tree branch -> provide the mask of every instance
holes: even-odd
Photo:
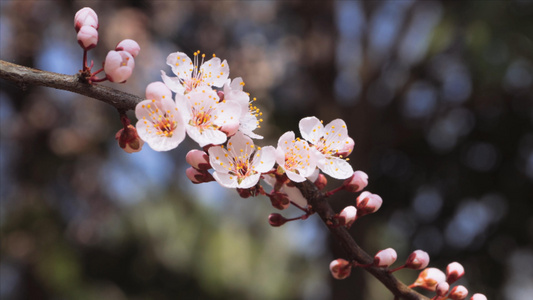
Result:
[[[20,88],[24,89],[29,85],[33,85],[49,87],[69,91],[90,97],[104,102],[112,106],[121,111],[133,110],[138,102],[145,100],[137,96],[108,87],[100,85],[92,85],[82,82],[80,74],[74,75],[67,75],[44,71],[26,67],[0,60],[0,78],[16,83]]]
[[[82,82],[81,75],[66,75],[29,68],[0,60],[0,78],[16,83],[23,89],[28,85],[33,85],[49,87],[69,91],[90,97],[107,103],[121,111],[133,110],[137,104],[144,99],[134,95],[111,88],[99,85],[92,85]],[[365,269],[379,280],[397,297],[410,300],[428,300],[430,299],[409,288],[386,270],[386,269],[374,267],[369,267]],[[321,218],[326,225],[331,220],[335,213],[327,201],[323,193],[318,190],[315,185],[308,181],[301,183],[295,183],[314,210]],[[335,227],[327,226],[330,232],[340,244],[347,254],[349,259],[354,260],[361,264],[368,264],[372,263],[373,259],[370,255],[360,248],[345,227]]]

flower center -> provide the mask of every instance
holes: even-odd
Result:
[[[149,104],[145,105],[142,105],[142,108],[146,109],[153,125],[153,127],[156,131],[156,135],[161,135],[167,137],[172,137],[174,131],[177,127],[177,121],[174,120],[174,116],[170,110],[162,111],[157,105],[153,99],[152,102],[153,106]],[[148,122],[144,116],[143,118],[146,125]],[[148,125],[147,131],[149,127]]]

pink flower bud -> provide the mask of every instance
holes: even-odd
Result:
[[[474,294],[470,299],[471,300],[487,300],[487,297],[485,295],[478,293]]]
[[[374,257],[374,261],[373,264],[378,267],[388,267],[392,265],[397,259],[397,255],[396,251],[392,248],[388,248],[378,252]]]
[[[344,157],[345,157],[349,156],[352,152],[354,147],[355,142],[354,141],[351,137],[346,138],[346,142],[343,148],[337,152],[337,155]]]
[[[457,262],[453,262],[448,265],[446,269],[447,279],[446,281],[451,284],[455,282],[462,277],[465,273],[463,266],[459,263]]]
[[[114,82],[123,83],[131,76],[133,69],[135,65],[133,57],[128,52],[124,51],[109,51],[106,57],[104,66],[104,70],[109,81]]]
[[[199,170],[192,167],[190,167],[186,169],[186,175],[192,183],[196,184],[213,181],[215,180],[209,172],[203,170]]]
[[[406,262],[405,267],[411,269],[419,270],[427,267],[429,263],[430,259],[428,254],[424,251],[420,250],[416,250],[410,254]]]
[[[77,32],[81,29],[80,28],[84,26],[88,26],[93,27],[96,31],[99,27],[98,22],[98,17],[94,10],[88,7],[85,7],[81,9],[75,14],[74,20],[74,24],[76,32]]]
[[[80,46],[85,50],[89,50],[93,48],[97,45],[98,39],[98,33],[96,29],[90,26],[82,26],[78,32],[77,36],[77,40]]]
[[[339,279],[339,280],[347,278],[350,275],[351,271],[351,263],[343,259],[336,259],[331,262],[329,267],[332,275],[335,279]]]
[[[219,101],[223,101],[225,96],[224,92],[222,91],[217,91],[217,94],[219,98]]]
[[[193,167],[199,170],[207,170],[211,169],[211,167],[208,154],[201,150],[194,149],[190,151],[189,151],[186,156],[186,162],[190,164]]]
[[[172,99],[172,93],[170,89],[162,82],[161,81],[157,81],[149,84],[146,88],[145,93],[146,99],[151,100],[161,101],[163,99]]]
[[[125,39],[117,44],[115,51],[125,51],[129,53],[135,58],[138,54],[140,52],[140,48],[139,44],[135,41],[131,39]]]
[[[280,210],[284,210],[290,206],[290,201],[287,195],[283,193],[278,192],[274,192],[269,195],[269,196],[272,206]]]
[[[319,174],[317,178],[314,182],[315,186],[320,190],[324,189],[326,187],[327,183],[327,179],[324,174]]]
[[[123,128],[118,131],[115,138],[118,142],[120,147],[128,153],[132,153],[141,151],[144,142],[139,136],[136,129],[133,125],[128,125],[125,129]]]
[[[232,136],[238,131],[240,124],[238,123],[232,123],[229,125],[225,125],[221,126],[220,130],[225,133],[228,137]]]
[[[346,206],[340,213],[338,217],[339,223],[342,226],[346,226],[344,227],[350,228],[351,226],[355,221],[357,217],[357,209],[353,206]]]
[[[373,213],[378,210],[381,206],[383,201],[381,197],[379,195],[370,193],[365,191],[360,194],[356,201],[356,206],[358,210],[358,216],[363,216],[368,214]]]
[[[355,171],[353,175],[349,178],[344,181],[343,186],[344,184],[344,189],[348,191],[353,193],[358,192],[364,189],[368,184],[368,175],[365,173],[361,171]]]
[[[269,215],[269,219],[268,220],[270,225],[274,227],[278,227],[281,226],[287,222],[287,219],[285,218],[281,215],[277,213],[273,213]]]
[[[444,296],[448,293],[450,286],[446,281],[444,281],[439,283],[438,283],[436,287],[436,294],[439,296]]]
[[[453,287],[452,289],[449,295],[448,294],[449,299],[456,300],[465,300],[468,295],[468,291],[464,286],[460,285]]]
[[[417,279],[413,285],[415,287],[420,287],[431,291],[435,291],[438,284],[445,281],[446,277],[444,273],[438,269],[434,268],[427,268],[419,274]]]

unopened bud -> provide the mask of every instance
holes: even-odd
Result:
[[[358,216],[363,216],[368,214],[373,213],[378,210],[381,206],[383,201],[381,197],[379,195],[370,193],[365,191],[360,194],[356,201],[356,206],[358,210]]]
[[[416,250],[410,254],[406,262],[405,267],[411,269],[419,270],[427,267],[429,263],[430,259],[428,254],[424,251],[420,250]]]
[[[228,137],[232,136],[238,131],[240,124],[238,123],[230,123],[230,125],[224,125],[220,127],[220,130],[225,133]]]
[[[355,221],[357,217],[357,209],[353,206],[346,206],[340,213],[338,217],[339,225],[344,226],[348,228],[352,227],[351,226]]]
[[[345,157],[349,156],[352,152],[354,147],[355,142],[354,141],[352,138],[348,137],[345,144],[343,148],[337,152],[337,155],[344,157]]]
[[[135,127],[131,125],[127,125],[127,127],[121,129],[116,133],[115,138],[118,142],[120,147],[127,153],[132,153],[141,151],[144,142],[139,136]]]
[[[438,284],[445,281],[446,277],[444,273],[440,270],[436,268],[427,268],[421,272],[418,277],[413,286],[423,288],[431,291],[435,291]]]
[[[113,51],[109,51],[106,57],[104,65],[104,70],[109,81],[114,82],[122,83],[126,81],[131,75],[133,71],[135,65],[133,57],[131,54],[125,51],[115,51],[111,50]]]
[[[332,275],[335,279],[339,279],[339,280],[347,278],[350,275],[352,266],[351,263],[343,259],[336,259],[331,262],[329,267]]]
[[[279,192],[274,192],[269,195],[269,196],[272,206],[280,210],[284,210],[290,206],[290,201],[287,195],[283,193]]]
[[[318,176],[316,180],[314,182],[315,186],[320,190],[324,189],[325,188],[327,184],[327,180],[326,176],[322,174],[318,174]]]
[[[396,251],[392,248],[388,248],[378,252],[374,257],[374,261],[373,264],[378,267],[388,267],[392,265],[397,259],[397,255]]]
[[[138,54],[140,52],[140,48],[139,44],[135,41],[131,39],[126,39],[118,43],[115,49],[117,51],[123,50],[129,53],[135,58]]]
[[[89,7],[85,7],[81,9],[75,14],[74,20],[74,24],[76,32],[79,32],[82,27],[84,26],[88,26],[93,27],[96,31],[99,27],[98,22],[98,17],[95,11]]]
[[[468,295],[468,291],[464,286],[460,285],[453,287],[452,289],[449,295],[448,294],[449,299],[456,300],[465,300]]]
[[[274,227],[278,227],[281,226],[287,222],[287,219],[285,218],[281,215],[277,213],[273,213],[269,215],[269,219],[268,220],[270,225]]]
[[[448,293],[450,286],[446,281],[444,281],[439,283],[438,283],[436,287],[436,294],[439,296],[444,296]]]
[[[487,298],[484,294],[478,293],[474,294],[470,299],[471,300],[487,300]]]
[[[465,273],[463,266],[460,263],[456,262],[452,262],[447,266],[446,271],[447,277],[446,281],[451,284],[455,282],[461,278]]]
[[[189,151],[186,156],[186,162],[192,166],[193,167],[199,170],[207,170],[211,169],[211,167],[208,154],[201,150],[194,149],[190,151]]]
[[[98,33],[96,29],[90,26],[82,26],[78,32],[77,37],[78,44],[85,50],[89,50],[93,48],[97,45],[98,41]]]
[[[209,172],[203,170],[199,170],[192,167],[190,167],[186,169],[186,175],[192,183],[196,184],[208,182],[213,181],[215,180]]]
[[[348,191],[353,193],[362,191],[368,184],[368,175],[362,171],[355,171],[352,176],[344,181],[343,186],[344,184],[344,189]]]

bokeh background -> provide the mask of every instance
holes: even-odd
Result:
[[[0,58],[14,63],[65,74],[75,74],[82,66],[82,50],[77,44],[72,21],[76,10],[89,5],[100,15],[100,42],[88,55],[99,67],[107,52],[124,38],[134,38],[141,46],[134,74],[125,85],[106,84],[142,97],[146,84],[160,79],[160,70],[171,72],[164,59],[174,51],[215,53],[229,62],[232,78],[241,76],[263,112],[262,145],[275,145],[279,136],[289,129],[297,132],[299,119],[312,114],[327,122],[339,117],[345,120],[356,145],[350,161],[355,168],[370,174],[369,190],[382,196],[385,204],[377,214],[358,220],[351,230],[357,241],[370,253],[389,247],[397,249],[401,261],[414,249],[425,249],[432,257],[431,265],[442,269],[451,261],[461,261],[468,273],[460,282],[473,292],[482,292],[492,299],[527,300],[533,293],[533,3],[529,1],[402,1],[98,1],[1,0],[0,5]],[[274,229],[267,224],[268,214],[275,211],[264,197],[244,199],[214,183],[193,186],[186,178],[184,155],[196,145],[188,140],[170,153],[156,153],[146,146],[141,153],[127,154],[118,147],[113,136],[120,128],[119,115],[111,106],[73,93],[31,86],[22,88],[2,80],[0,95],[0,233],[0,299],[393,299],[390,293],[364,271],[354,271],[349,279],[335,282],[329,274],[328,265],[332,259],[345,256],[315,217]],[[330,200],[338,210],[354,202],[354,195],[342,192]],[[417,272],[402,270],[396,274],[407,283],[413,282]],[[340,181],[330,180],[328,188],[339,186]],[[298,211],[288,210],[286,217],[298,215]]]

